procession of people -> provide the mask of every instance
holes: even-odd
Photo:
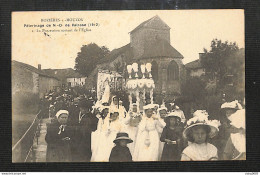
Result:
[[[110,97],[108,101],[97,101],[91,96],[73,96],[66,94],[61,94],[52,101],[53,95],[48,95],[44,98],[49,101],[48,108],[49,112],[48,116],[51,121],[47,128],[46,140],[47,146],[46,161],[51,162],[119,162],[142,161],[204,161],[245,159],[245,111],[238,101],[226,102],[222,104],[221,109],[226,115],[224,121],[210,120],[207,110],[196,110],[190,118],[186,119],[183,111],[174,103],[170,103],[170,107],[166,107],[164,103],[160,105],[156,104],[146,104],[141,111],[136,103],[131,104],[129,110],[124,107],[121,99],[117,96]]]

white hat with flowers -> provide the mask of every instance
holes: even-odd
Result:
[[[163,104],[159,107],[161,108],[158,108],[158,111],[165,110],[167,111],[168,110],[166,106]]]
[[[209,126],[210,130],[209,134],[209,138],[212,138],[217,135],[218,131],[219,131],[218,127],[220,126],[220,122],[217,120],[208,120],[208,116],[209,116],[206,110],[198,110],[193,113],[193,118],[192,118],[187,121],[187,125],[183,133],[183,135],[185,138],[189,138],[187,136],[191,130],[192,127],[200,125],[203,126]]]
[[[239,110],[242,109],[242,105],[237,101],[239,100],[235,100],[231,102],[226,102],[221,105],[221,109],[235,109]]]
[[[143,107],[144,110],[150,109],[153,109],[154,107],[154,105],[153,104],[149,104],[144,106]]]
[[[245,119],[246,119],[245,116],[245,109],[240,109],[242,110],[238,110],[227,118],[232,122],[230,124],[235,127],[237,128],[241,128],[245,129],[245,122],[246,124]]]

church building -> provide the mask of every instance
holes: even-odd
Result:
[[[97,77],[97,71],[106,69],[104,70],[116,71],[120,73],[127,79],[127,65],[134,63],[137,63],[139,66],[139,73],[140,71],[140,65],[148,63],[152,64],[151,72],[155,85],[154,94],[155,98],[161,96],[168,97],[177,98],[181,96],[181,86],[185,79],[185,68],[182,61],[183,55],[179,52],[171,45],[170,36],[170,27],[157,15],[145,21],[129,32],[130,36],[130,43],[120,48],[112,50],[104,59],[102,59],[96,68],[91,74],[90,77]]]

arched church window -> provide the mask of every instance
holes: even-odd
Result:
[[[156,61],[154,61],[150,64],[152,64],[151,73],[154,81],[157,81],[158,79],[158,65]]]
[[[167,79],[168,81],[179,80],[179,69],[178,65],[175,61],[171,61],[168,66],[167,73]]]

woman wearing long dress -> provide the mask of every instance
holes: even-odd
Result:
[[[99,137],[96,150],[95,153],[92,158],[91,161],[100,162],[108,162],[111,151],[114,145],[113,141],[116,137],[117,133],[121,131],[123,128],[122,124],[119,120],[118,118],[119,114],[117,111],[111,111],[110,114],[110,116],[105,118],[104,121],[104,125],[103,123],[102,128],[100,131]]]
[[[68,111],[64,110],[61,110],[56,113],[57,120],[55,120],[47,127],[47,131],[45,139],[47,143],[47,147],[46,160],[48,162],[70,162],[71,160],[71,147],[70,149],[71,144],[71,140],[74,135],[71,127],[67,126],[68,115],[69,115]]]
[[[105,125],[105,120],[108,116],[109,110],[109,106],[105,106],[101,105],[99,108],[99,109],[101,112],[96,115],[98,119],[97,130],[94,132],[92,132],[92,136],[91,139],[92,137],[91,145],[92,155],[91,160],[92,162],[95,158],[98,151],[97,151],[99,147],[100,135],[103,129],[104,123]]]
[[[126,133],[128,133],[130,138],[134,141],[133,142],[128,144],[128,146],[132,155],[133,155],[135,146],[137,133],[138,127],[139,124],[142,118],[141,119],[141,114],[139,113],[137,109],[137,106],[134,102],[131,107],[125,119],[124,118],[125,129],[124,129]]]
[[[158,118],[157,116],[153,115],[153,105],[149,104],[149,105],[144,106],[145,113],[143,117],[142,116],[142,121],[139,123],[137,136],[133,159],[135,161],[158,161],[159,149],[159,141],[160,143],[158,132],[156,128],[156,127],[159,123]]]

